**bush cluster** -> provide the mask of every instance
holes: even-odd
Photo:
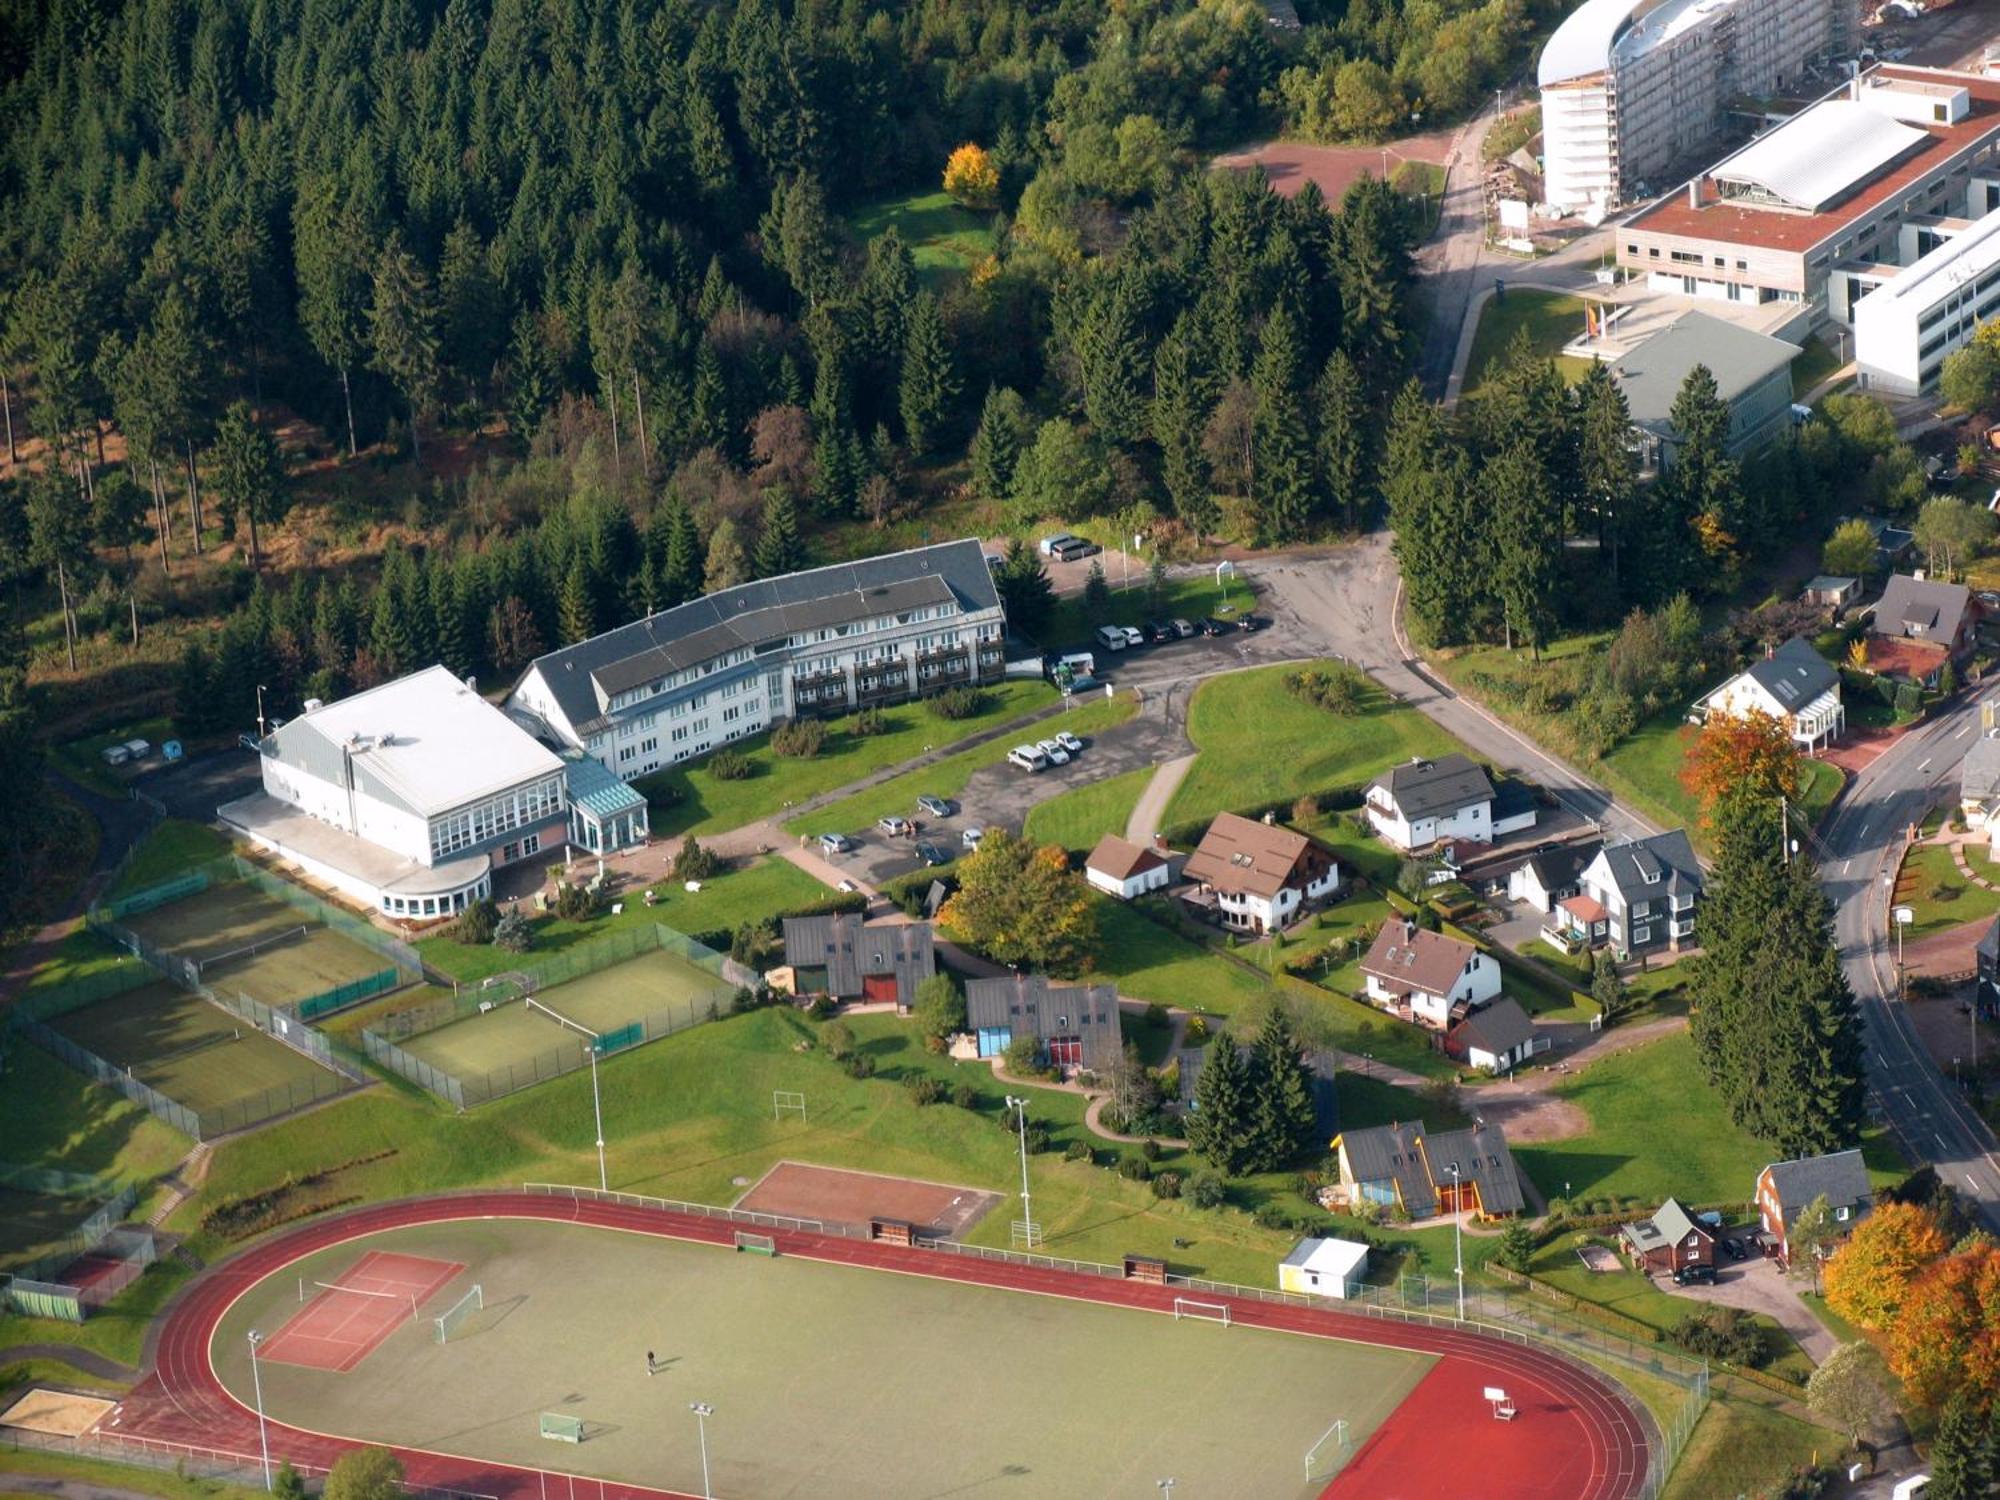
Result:
[[[1304,669],[1287,674],[1282,681],[1286,690],[1300,700],[1333,714],[1344,717],[1358,715],[1366,705],[1370,683],[1360,669],[1341,663],[1329,667]]]
[[[816,757],[824,747],[827,733],[825,725],[819,720],[802,718],[787,721],[771,733],[770,746],[775,753],[789,758],[808,759]]]
[[[739,781],[749,779],[754,771],[754,765],[746,755],[734,749],[724,749],[716,752],[707,759],[706,768],[710,775],[721,781]]]
[[[962,721],[976,716],[984,706],[984,695],[977,689],[968,685],[956,685],[944,689],[929,700],[931,710],[937,717],[950,721]]]

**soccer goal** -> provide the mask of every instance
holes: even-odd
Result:
[[[1305,1454],[1305,1476],[1308,1481],[1323,1481],[1333,1476],[1343,1467],[1351,1451],[1348,1439],[1348,1423],[1343,1419],[1335,1421]]]
[[[474,1313],[483,1310],[483,1290],[481,1284],[474,1284],[462,1298],[444,1313],[435,1319],[438,1343],[445,1343],[462,1328]]]
[[[1174,1302],[1174,1315],[1176,1320],[1191,1319],[1215,1322],[1226,1327],[1231,1325],[1230,1307],[1226,1304],[1177,1297]]]
[[[802,1091],[773,1090],[774,1119],[781,1119],[788,1113],[794,1114],[803,1122],[807,1119],[806,1096]]]
[[[579,1444],[585,1439],[585,1425],[582,1419],[571,1415],[545,1412],[540,1415],[540,1434],[544,1439]]]
[[[733,1242],[736,1251],[771,1257],[776,1257],[778,1253],[774,1235],[738,1230],[734,1232]]]

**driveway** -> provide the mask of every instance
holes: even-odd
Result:
[[[137,788],[163,802],[171,816],[204,823],[212,821],[219,805],[254,793],[262,786],[258,755],[234,746],[200,754],[150,772],[134,781]]]
[[[1775,1260],[1755,1255],[1741,1264],[1724,1259],[1718,1263],[1718,1279],[1714,1286],[1675,1287],[1667,1277],[1655,1278],[1655,1285],[1668,1294],[1691,1302],[1723,1305],[1769,1316],[1788,1332],[1815,1364],[1823,1363],[1837,1347],[1838,1341],[1801,1301],[1798,1292],[1806,1283],[1790,1282]],[[1748,1228],[1732,1231],[1747,1235]]]

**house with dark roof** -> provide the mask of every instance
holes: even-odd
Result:
[[[1342,1188],[1351,1205],[1375,1205],[1417,1221],[1463,1211],[1482,1217],[1504,1217],[1520,1212],[1526,1206],[1516,1167],[1500,1128],[1482,1121],[1464,1130],[1429,1132],[1412,1121],[1343,1132],[1332,1140]]]
[[[2000,842],[1996,842],[1995,835],[2000,833],[2000,731],[1989,727],[1967,750],[1960,767],[1960,805],[1967,830],[1985,830],[1989,839],[1989,856],[2000,860]]]
[[[1804,637],[1795,637],[1761,660],[1752,663],[1697,702],[1695,712],[1705,720],[1716,716],[1742,718],[1758,712],[1783,723],[1791,739],[1809,754],[1830,744],[1844,732],[1845,716],[1838,670]]]
[[[1703,876],[1685,831],[1678,829],[1601,849],[1578,878],[1579,893],[1558,901],[1549,931],[1567,946],[1589,948],[1609,945],[1620,961],[1641,954],[1678,951],[1692,942],[1696,907],[1703,888]]]
[[[1015,1041],[1028,1036],[1038,1041],[1043,1060],[1067,1074],[1081,1069],[1107,1072],[1121,1057],[1122,1042],[1115,985],[1058,985],[1042,975],[1015,975],[970,980],[966,988],[968,1027],[976,1039],[980,1058],[1001,1057]]]
[[[1363,801],[1366,815],[1380,838],[1406,852],[1457,839],[1490,844],[1497,834],[1534,824],[1535,813],[1531,798],[1523,809],[1518,800],[1509,808],[1510,828],[1496,828],[1495,808],[1496,790],[1485,769],[1462,754],[1452,753],[1432,759],[1417,758],[1390,768],[1368,784]]]
[[[1713,1265],[1715,1261],[1715,1233],[1675,1199],[1669,1198],[1650,1218],[1621,1226],[1619,1238],[1635,1269],[1649,1275],[1670,1274],[1691,1265]]]
[[[1602,840],[1588,839],[1543,849],[1517,864],[1507,872],[1506,894],[1511,901],[1524,902],[1547,915],[1561,899],[1577,893],[1582,872],[1602,848]]]
[[[712,593],[540,656],[527,668],[505,705],[518,722],[552,743],[584,751],[626,781],[800,716],[841,714],[932,693],[954,685],[998,680],[1004,673],[1004,611],[977,539],[966,539],[765,579]]]
[[[1850,1150],[1770,1164],[1760,1170],[1753,1195],[1762,1233],[1776,1244],[1779,1259],[1790,1261],[1789,1228],[1816,1199],[1825,1197],[1836,1229],[1843,1238],[1874,1206],[1874,1194],[1860,1150]]]
[[[772,976],[775,986],[799,996],[825,995],[839,1001],[894,1002],[901,1012],[911,1009],[917,988],[936,972],[932,926],[927,922],[897,922],[868,926],[859,912],[784,918],[785,965],[790,976]]]
[[[1324,900],[1338,892],[1342,872],[1330,849],[1310,837],[1279,825],[1224,812],[1216,818],[1182,870],[1191,887],[1181,898],[1197,908],[1214,912],[1225,926],[1260,934],[1281,928],[1312,902]]]
[[[1371,1004],[1438,1031],[1457,1023],[1499,995],[1503,979],[1497,961],[1468,942],[1418,927],[1413,921],[1393,917],[1382,926],[1360,966],[1365,982],[1364,996]]]
[[[1881,675],[1903,677],[1927,687],[1935,687],[1946,662],[1961,661],[1973,648],[1978,610],[1967,586],[1907,575],[1891,575],[1871,615],[1867,639],[1868,667]]]
[[[1536,1052],[1536,1032],[1530,1017],[1515,999],[1505,995],[1473,1012],[1451,1027],[1445,1038],[1445,1051],[1468,1066],[1495,1074],[1505,1074]]]
[[[1171,867],[1167,854],[1161,849],[1134,843],[1114,834],[1106,833],[1085,860],[1085,880],[1092,886],[1118,899],[1129,900],[1141,894],[1164,887],[1171,880]]]

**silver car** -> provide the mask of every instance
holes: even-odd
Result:
[[[984,835],[985,829],[977,824],[963,829],[961,836],[961,845],[968,849],[977,849]]]
[[[1067,764],[1070,758],[1070,752],[1055,738],[1040,740],[1036,745],[1051,764]]]
[[[923,795],[918,798],[916,804],[919,810],[927,816],[938,819],[950,818],[956,811],[956,804],[947,798],[931,795]]]

